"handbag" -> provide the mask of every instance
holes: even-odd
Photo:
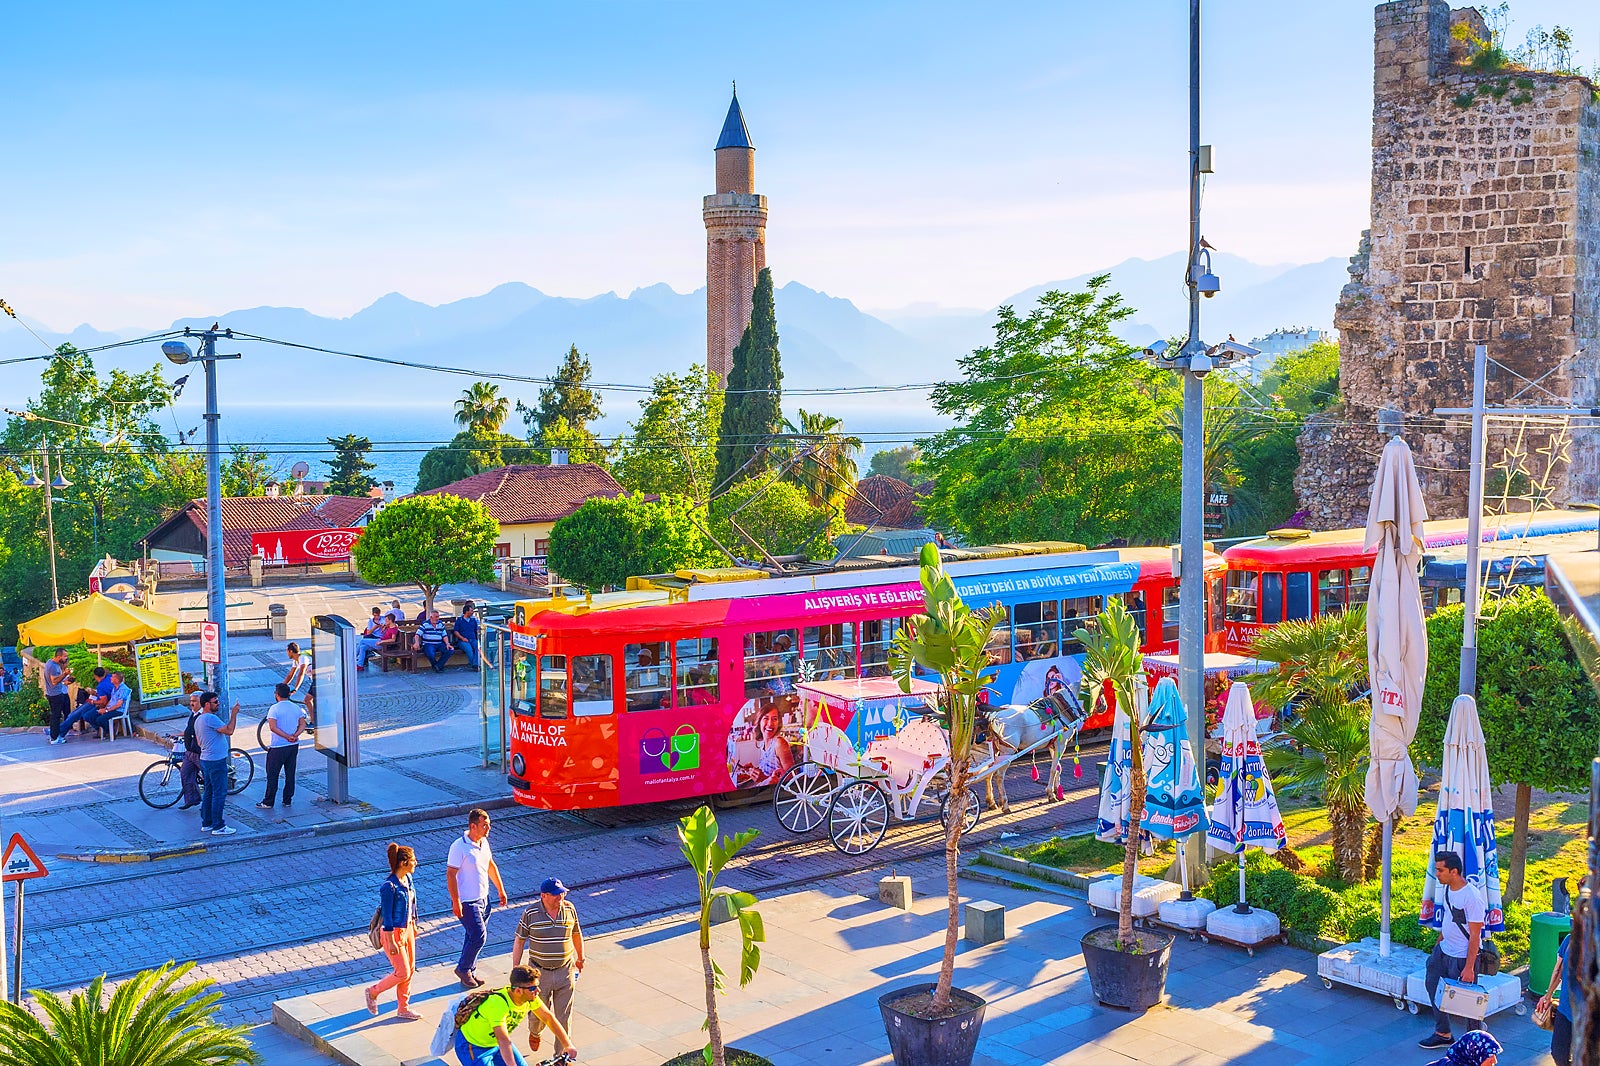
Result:
[[[385,950],[382,934],[383,930],[383,908],[381,903],[373,915],[369,924],[369,940],[373,948],[381,951]]]
[[[1532,1012],[1532,1019],[1535,1025],[1546,1031],[1553,1030],[1554,1026],[1554,1017],[1556,1006],[1554,1001],[1549,999],[1541,999]]]
[[[1503,961],[1498,947],[1488,932],[1484,931],[1480,935],[1480,943],[1475,965],[1476,973],[1487,976],[1498,975]],[[1449,887],[1444,889],[1444,903],[1453,921],[1461,931],[1464,938],[1470,942],[1470,935],[1464,917],[1464,912],[1452,907],[1449,900]]]

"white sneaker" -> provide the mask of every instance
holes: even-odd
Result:
[[[225,826],[223,828],[217,829],[211,831],[211,835],[224,836],[233,835],[236,831],[232,826]]]
[[[64,735],[54,739],[49,742],[52,744],[66,744],[66,738]]]

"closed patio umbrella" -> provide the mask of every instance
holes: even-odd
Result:
[[[1132,750],[1130,719],[1126,709],[1118,705],[1113,716],[1114,722],[1104,779],[1101,784],[1096,831],[1097,840],[1119,844],[1127,839],[1131,801]],[[1143,720],[1148,694],[1144,684],[1136,684],[1134,688],[1137,705],[1134,710]],[[1113,698],[1109,684],[1106,690],[1108,700]]]
[[[1505,928],[1495,834],[1492,794],[1483,732],[1473,696],[1460,694],[1453,702],[1445,736],[1437,813],[1434,823],[1431,858],[1450,851],[1462,858],[1464,876],[1479,888],[1486,902],[1485,932],[1501,931]],[[1445,919],[1444,888],[1436,880],[1433,861],[1429,861],[1418,920],[1424,925],[1439,929]]]
[[[1193,834],[1205,832],[1209,824],[1204,794],[1187,728],[1188,715],[1172,678],[1160,679],[1151,699],[1148,722],[1142,735],[1143,760],[1148,786],[1142,826],[1154,837],[1177,840],[1180,851],[1179,865],[1183,889],[1188,899],[1187,866],[1182,860],[1184,841]]]
[[[1222,753],[1218,786],[1206,840],[1215,851],[1238,855],[1241,908],[1245,900],[1244,850],[1256,846],[1269,854],[1286,846],[1286,832],[1273,789],[1260,753],[1256,717],[1248,686],[1243,682],[1234,682],[1230,689],[1222,723]]]
[[[1374,482],[1365,537],[1365,549],[1376,553],[1372,564],[1366,620],[1372,698],[1369,730],[1370,762],[1365,782],[1366,805],[1384,826],[1381,901],[1380,954],[1388,955],[1390,944],[1391,851],[1393,820],[1416,813],[1418,783],[1407,749],[1415,734],[1427,667],[1428,651],[1418,576],[1426,511],[1409,447],[1396,435],[1383,449]]]

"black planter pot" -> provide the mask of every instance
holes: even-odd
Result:
[[[954,989],[957,1005],[967,1002],[967,1009],[951,1017],[933,1019],[918,1017],[895,1008],[892,1003],[923,993],[931,993],[936,986],[929,983],[900,988],[880,996],[879,1005],[894,1062],[898,1066],[971,1066],[986,1008],[986,1001],[972,993]]]
[[[1147,930],[1135,930],[1135,937],[1141,948],[1139,953],[1120,952],[1115,946],[1117,925],[1112,924],[1093,928],[1082,937],[1080,943],[1093,994],[1104,1005],[1142,1011],[1159,1004],[1163,996],[1171,949],[1175,938],[1170,934]]]

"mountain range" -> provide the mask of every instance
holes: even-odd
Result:
[[[535,376],[548,375],[573,342],[591,358],[596,382],[645,383],[662,370],[683,368],[704,358],[704,290],[679,294],[665,284],[586,298],[556,297],[514,281],[477,296],[432,307],[393,292],[347,318],[323,317],[295,307],[257,307],[176,320],[165,328],[206,327],[215,319],[235,330],[327,349],[458,368]],[[776,291],[785,385],[792,389],[936,380],[954,374],[957,358],[990,339],[996,309],[954,312],[917,310],[869,315],[850,301],[791,281]],[[439,375],[285,347],[233,342],[247,357],[225,369],[227,394],[254,403],[417,404],[457,390],[453,382],[441,390]],[[1345,260],[1268,266],[1217,253],[1213,268],[1223,281],[1222,294],[1204,304],[1204,334],[1213,340],[1230,333],[1242,340],[1285,326],[1327,326],[1345,274]],[[1152,260],[1130,259],[1109,269],[1113,286],[1136,311],[1121,329],[1126,340],[1140,344],[1184,330],[1183,256],[1179,253]],[[38,391],[39,363],[0,365],[0,395],[13,407]],[[68,341],[84,348],[157,331],[109,331],[83,325],[64,335],[33,324],[48,346]],[[17,323],[0,317],[0,360],[40,354],[45,349]],[[100,354],[98,365],[144,367],[161,358],[154,345]],[[1034,286],[1002,302],[1024,312],[1048,289],[1082,286],[1090,274]]]

